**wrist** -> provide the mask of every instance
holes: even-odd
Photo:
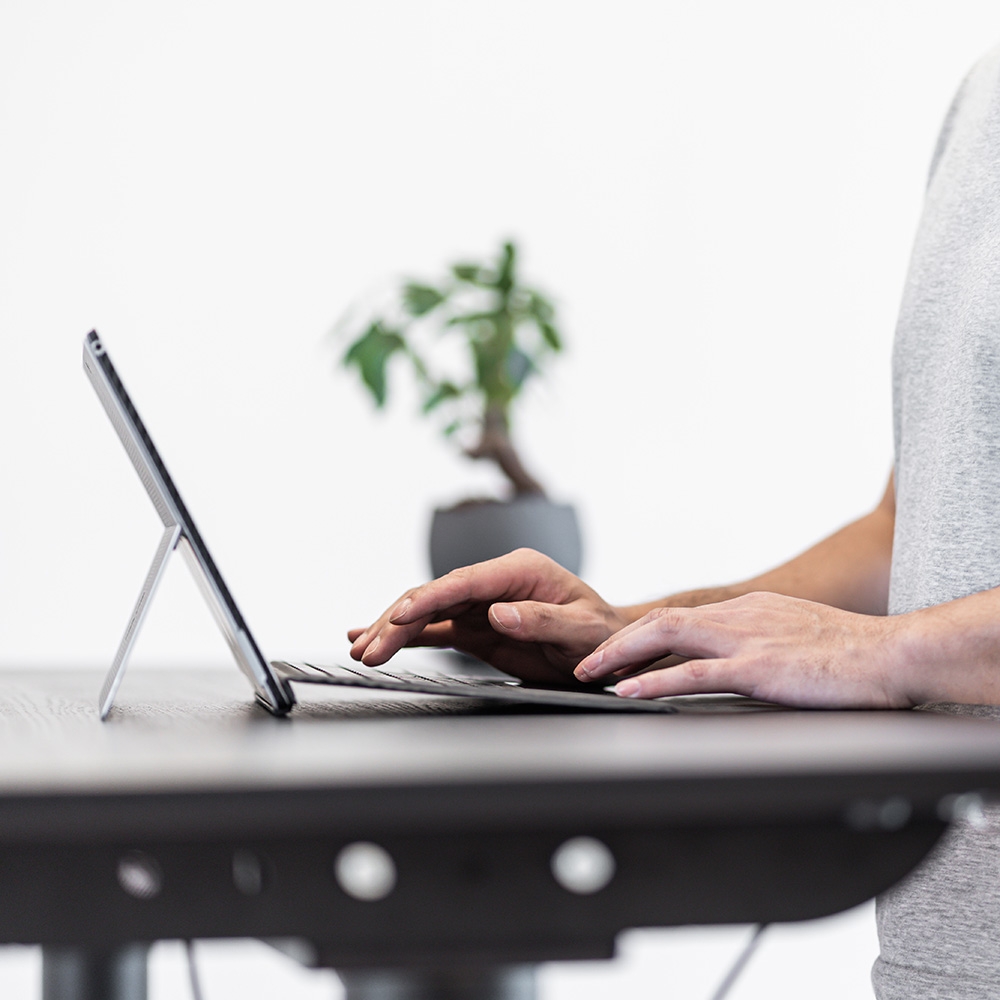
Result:
[[[906,694],[912,704],[943,702],[970,704],[1000,704],[1000,632],[997,625],[996,592],[990,591],[895,617],[896,670]]]
[[[933,668],[927,669],[931,653],[929,639],[919,611],[881,618],[886,631],[881,642],[881,666],[884,677],[884,685],[891,702],[911,707],[935,700],[933,689]]]

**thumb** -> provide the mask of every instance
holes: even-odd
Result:
[[[580,626],[574,622],[575,617],[568,606],[532,601],[523,601],[514,603],[498,603],[491,606],[488,613],[491,626],[499,633],[523,641],[558,643],[574,634]]]

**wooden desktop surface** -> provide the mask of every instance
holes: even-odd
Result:
[[[296,937],[313,943],[320,960],[339,965],[458,960],[518,961],[608,954],[617,931],[630,926],[793,919],[817,916],[857,903],[897,880],[932,847],[958,794],[1000,790],[1000,726],[988,721],[923,712],[769,712],[714,716],[541,713],[460,700],[298,686],[299,704],[287,719],[274,719],[252,703],[246,681],[233,670],[132,670],[107,723],[97,720],[100,671],[26,669],[0,673],[0,894],[18,905],[0,908],[0,940],[110,945],[130,940],[194,936]],[[350,842],[379,843],[392,857],[398,877],[394,890],[378,902],[353,899],[337,882],[334,859]],[[578,836],[597,838],[615,858],[614,878],[593,895],[570,892],[552,876],[551,858],[560,845]],[[154,894],[141,899],[124,890],[120,872],[129,858],[147,859],[161,878]],[[259,864],[260,884],[252,891],[234,875],[234,857]]]

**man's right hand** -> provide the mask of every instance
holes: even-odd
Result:
[[[453,571],[438,579],[406,592],[367,629],[350,629],[351,657],[373,667],[384,663],[403,646],[449,647],[462,650],[516,677],[536,683],[573,683],[573,670],[580,661],[631,620],[623,610],[608,604],[580,579],[549,558],[531,549],[520,549],[501,557]]]

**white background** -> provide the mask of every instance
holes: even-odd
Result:
[[[576,502],[586,527],[586,575],[609,599],[627,601],[757,573],[873,505],[892,464],[888,351],[935,132],[965,69],[1000,37],[996,0],[896,0],[571,3],[567,0],[141,3],[5,0],[0,10],[0,421],[0,660],[4,665],[108,663],[158,539],[158,522],[80,370],[80,339],[93,326],[101,332],[266,653],[342,659],[346,627],[369,620],[400,591],[426,576],[426,522],[433,505],[497,490],[496,476],[461,460],[415,415],[410,391],[397,381],[393,409],[381,416],[343,370],[327,331],[351,303],[391,275],[434,276],[448,260],[491,253],[505,236],[522,244],[525,275],[558,300],[568,350],[517,412],[515,430],[530,463],[557,498]],[[633,935],[618,966],[547,971],[543,996],[704,996],[745,935],[738,929]],[[864,996],[874,945],[868,908],[826,924],[774,932],[734,997],[795,995]],[[136,651],[135,669],[226,660],[225,650],[180,564],[172,568]],[[239,968],[281,961],[247,946],[205,952],[212,997],[267,995],[262,971],[240,985]],[[159,951],[153,991],[183,996],[178,956]],[[9,954],[8,973],[32,979],[33,953]],[[324,994],[281,964],[274,976]]]

